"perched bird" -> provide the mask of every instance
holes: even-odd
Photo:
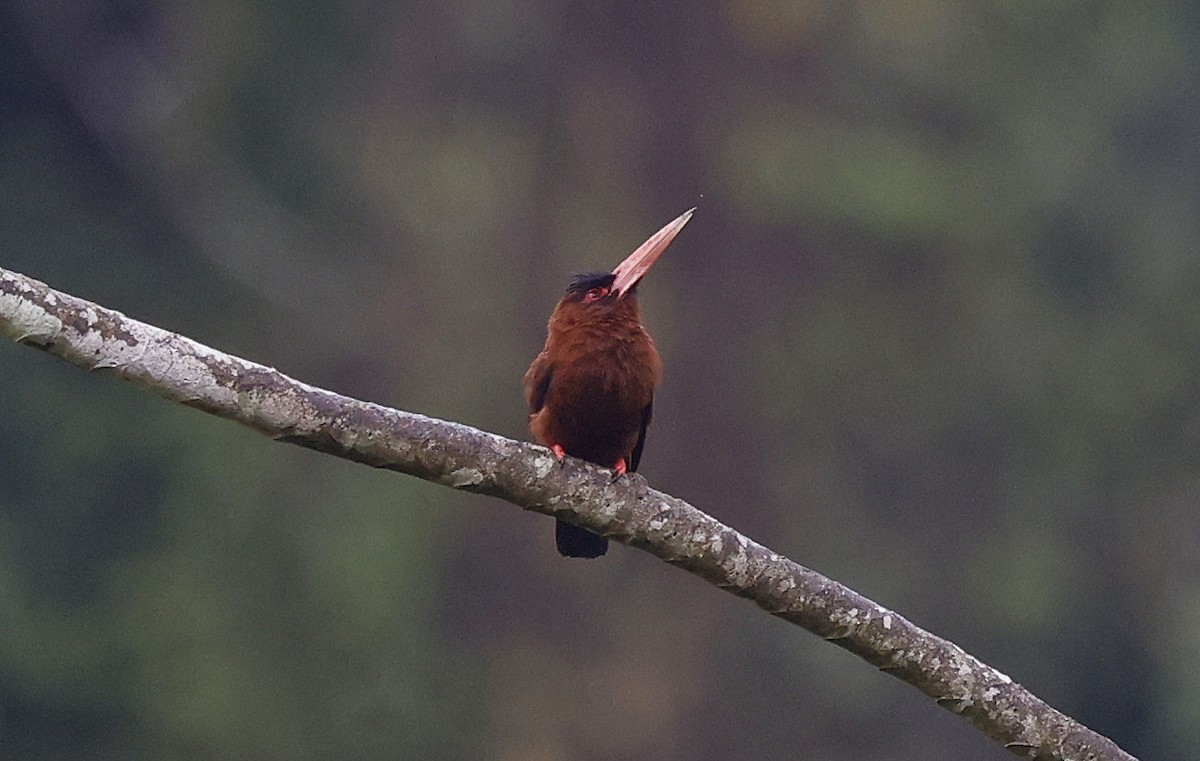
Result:
[[[523,377],[531,431],[537,442],[552,449],[558,459],[571,455],[614,470],[617,475],[636,471],[644,446],[646,431],[651,419],[653,396],[661,377],[662,364],[654,343],[642,324],[635,290],[638,284],[690,218],[694,208],[663,227],[609,273],[587,273],[575,275],[549,318],[546,343]],[[560,519],[556,520],[556,546],[564,557],[595,558],[606,553],[608,540]]]

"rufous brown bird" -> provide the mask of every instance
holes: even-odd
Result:
[[[549,319],[546,343],[524,376],[530,430],[537,442],[550,448],[560,460],[567,454],[614,470],[617,476],[637,470],[651,418],[654,393],[662,374],[662,361],[642,322],[636,294],[637,285],[692,216],[692,208],[658,231],[609,273],[576,274]],[[556,539],[557,550],[566,557],[596,558],[607,552],[607,539],[557,518]]]

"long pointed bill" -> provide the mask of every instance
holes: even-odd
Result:
[[[651,268],[691,217],[695,210],[694,208],[684,213],[658,231],[632,253],[612,271],[615,277],[612,288],[619,298],[629,292]]]

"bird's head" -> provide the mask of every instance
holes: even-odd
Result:
[[[635,292],[638,284],[690,219],[695,209],[693,208],[666,225],[635,250],[610,273],[597,272],[577,274],[572,278],[565,294],[559,304],[559,310],[569,310],[585,318],[608,314],[619,315],[628,314],[637,315],[638,311]]]

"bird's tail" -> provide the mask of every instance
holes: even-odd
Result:
[[[563,557],[594,558],[605,555],[608,545],[608,540],[589,531],[556,518],[556,545],[558,550]]]

